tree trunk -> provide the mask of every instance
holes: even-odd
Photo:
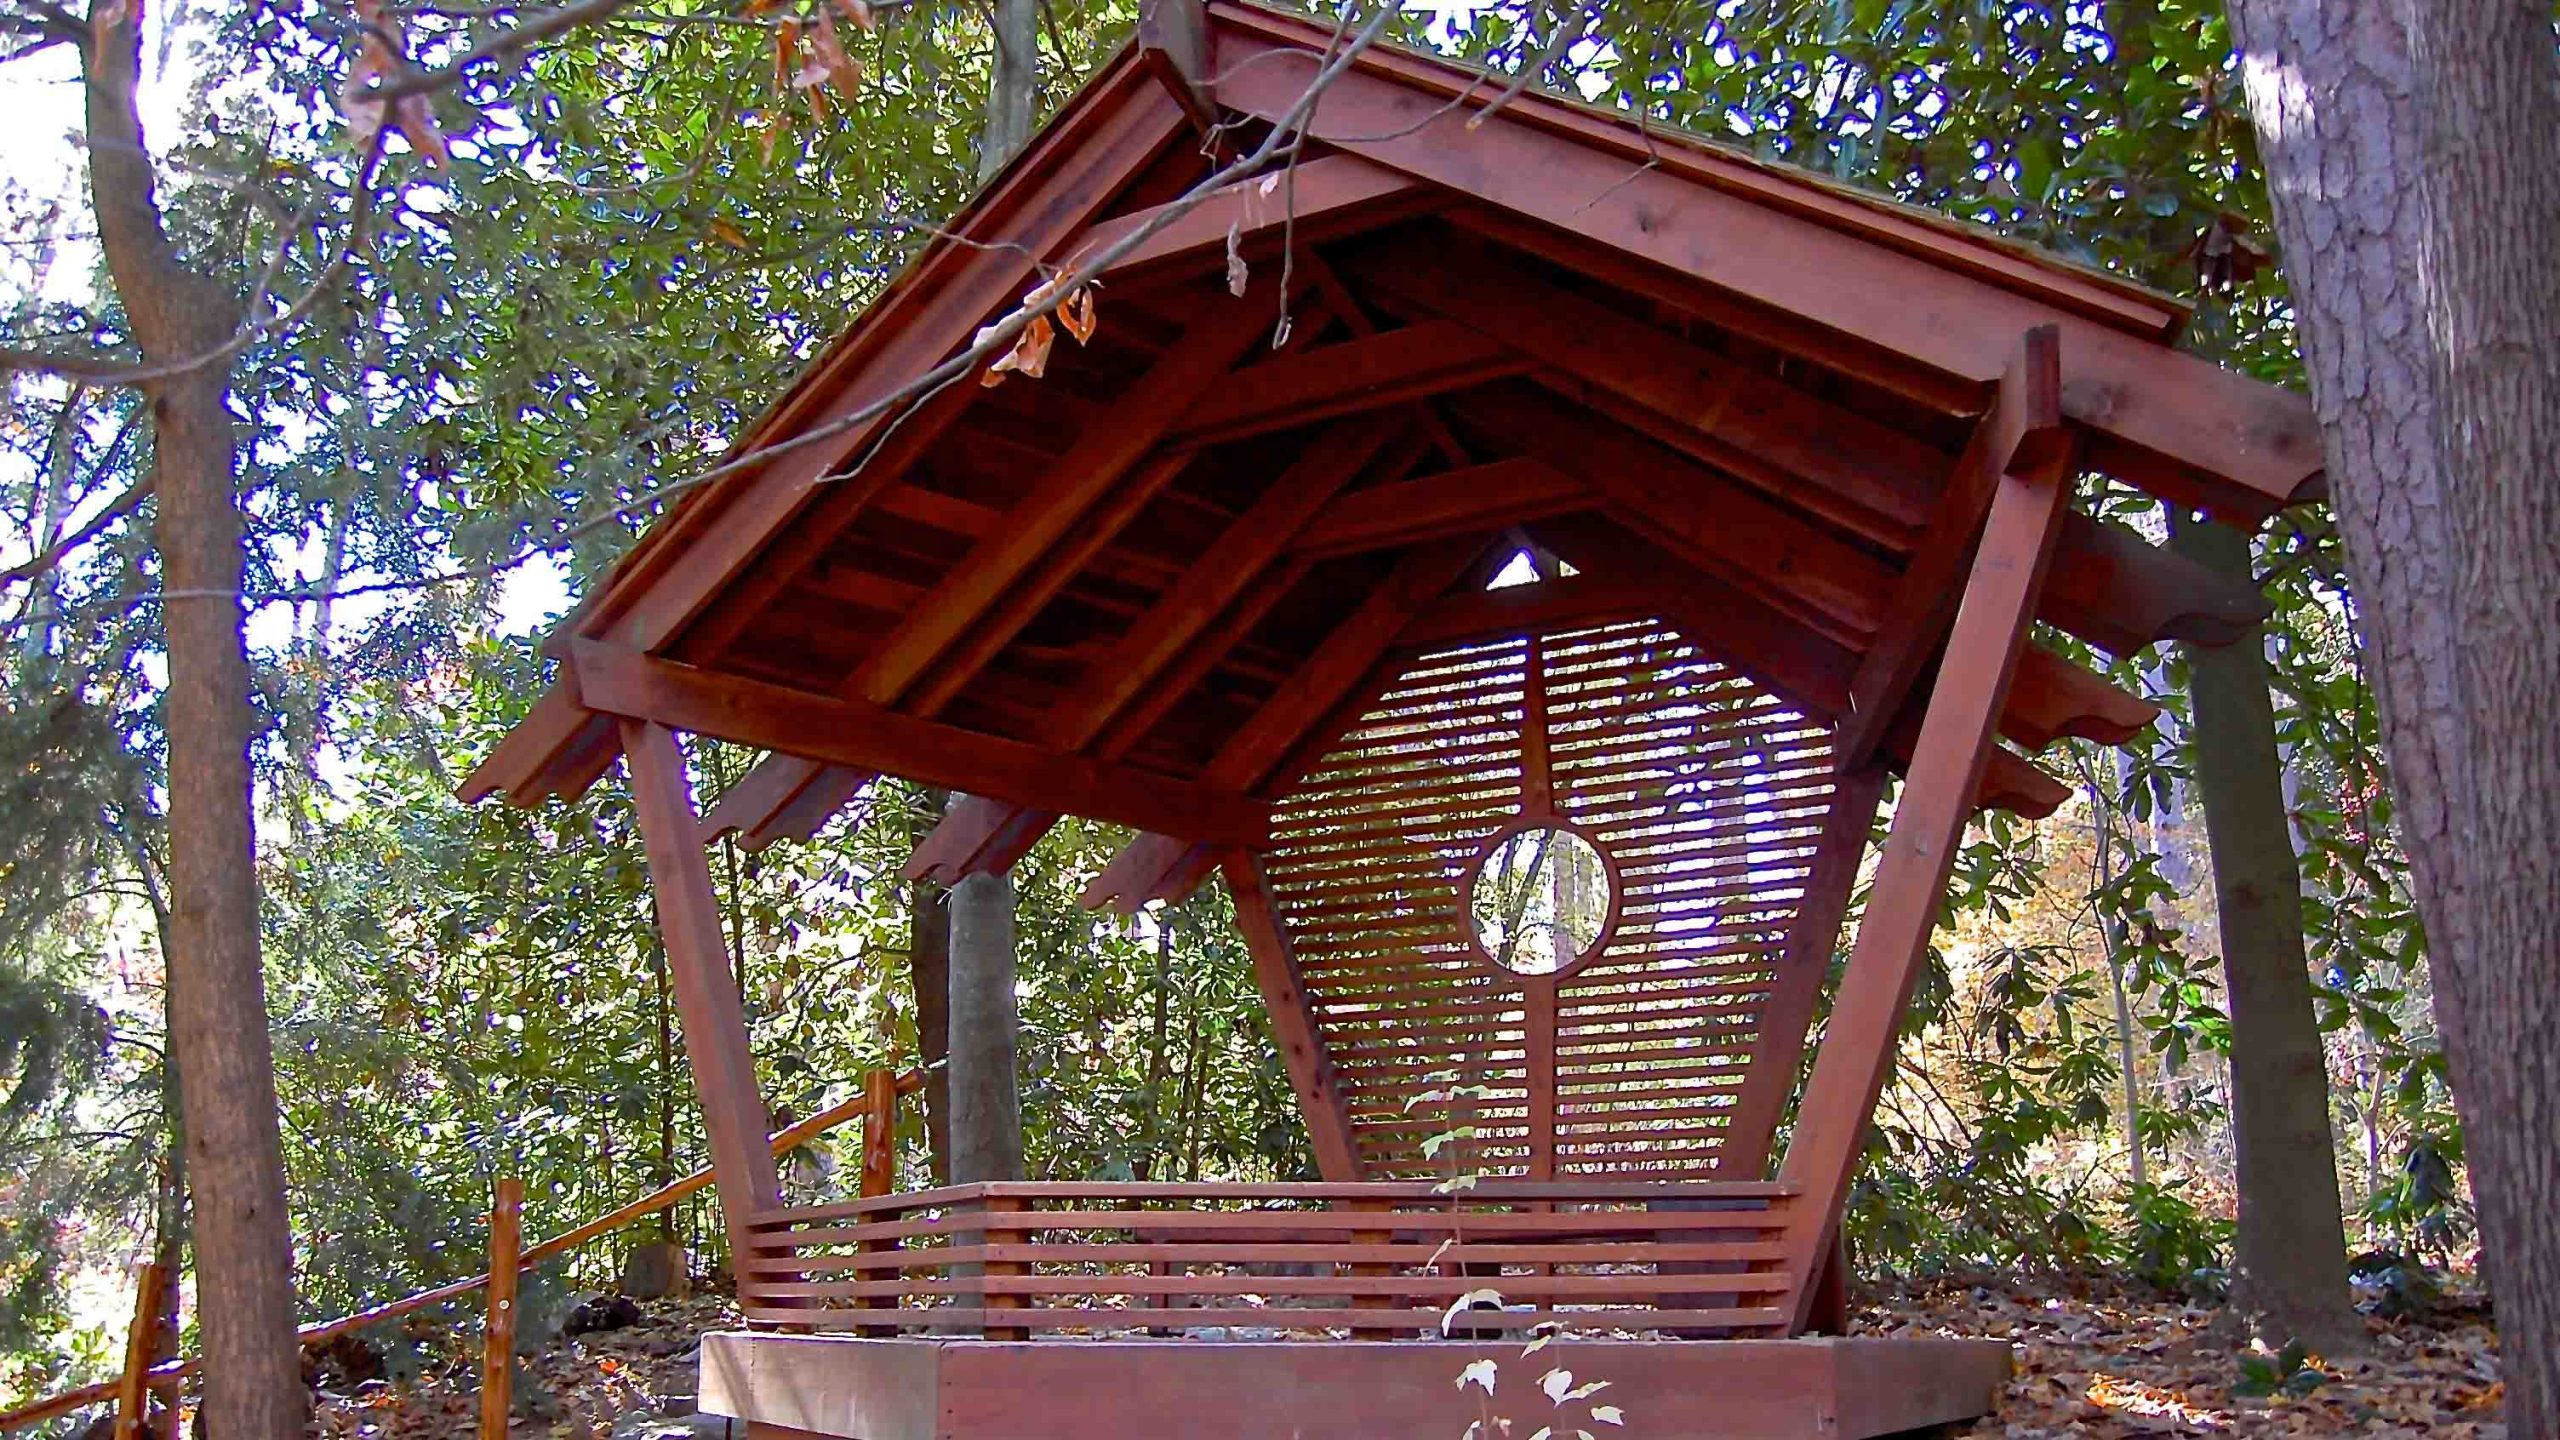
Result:
[[[915,1004],[918,1049],[926,1080],[922,1095],[927,1133],[929,1173],[935,1186],[951,1182],[950,1081],[949,1067],[950,931],[948,896],[941,886],[919,878],[909,884],[909,981]],[[921,843],[947,811],[947,794],[929,791],[911,832],[911,845]]]
[[[2560,1228],[2548,1224],[2560,1194],[2560,988],[2548,982],[2560,936],[2560,737],[2544,713],[2560,694],[2560,630],[2549,622],[2548,579],[2560,571],[2560,493],[2546,472],[2560,440],[2560,198],[2548,179],[2560,158],[2560,84],[2547,7],[2521,2],[2443,8],[2382,0],[2235,0],[2231,6],[2360,610],[2418,903],[2427,921],[2437,1012],[2462,1117],[2501,1334],[2512,1433],[2545,1437],[2560,1429]]]
[[[2256,1317],[2261,1337],[2277,1348],[2296,1338],[2327,1355],[2362,1346],[2364,1335],[2347,1281],[2346,1244],[2323,1046],[2315,1014],[2303,928],[2300,873],[2287,814],[2261,632],[2255,628],[2227,646],[2184,646],[2193,714],[2191,757],[2209,839],[2232,1036],[2230,1063],[2239,1204],[2237,1247],[2242,1309]],[[2254,585],[2248,538],[2235,528],[2172,514],[2171,548],[2225,575]]]
[[[243,528],[234,488],[235,439],[226,400],[227,364],[212,363],[147,382],[167,656],[166,726],[171,941],[166,961],[171,1056],[180,1073],[205,1378],[202,1417],[211,1440],[259,1440],[301,1433],[307,1410],[293,1328],[292,1259],[260,945],[249,748],[255,730],[242,620]],[[232,335],[240,305],[216,283],[186,268],[164,228],[135,98],[141,4],[130,4],[83,45],[89,172],[102,256],[146,360],[166,366],[208,355]]]
[[[1028,141],[1036,108],[1038,0],[992,0],[994,57],[979,167],[980,182],[991,179]]]
[[[949,891],[950,1173],[954,1183],[1023,1179],[1023,1155],[1016,1056],[1015,944],[1012,881],[1007,874],[978,874],[967,877]]]

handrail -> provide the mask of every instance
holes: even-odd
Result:
[[[707,1166],[600,1217],[522,1250],[519,1268],[563,1252],[669,1207],[715,1183],[715,1171]],[[486,1273],[425,1290],[342,1318],[302,1327],[296,1337],[304,1348],[480,1290],[490,1282],[490,1274]],[[125,1380],[121,1377],[36,1400],[0,1413],[0,1433],[14,1430],[116,1397]],[[769,1146],[778,1156],[863,1113],[871,1102],[867,1085],[862,1093],[769,1136]],[[144,1373],[151,1386],[194,1374],[201,1361],[193,1358],[163,1362]],[[922,1090],[927,1076],[920,1069],[897,1074],[893,1094],[903,1096]]]

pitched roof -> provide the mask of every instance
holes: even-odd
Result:
[[[617,755],[616,713],[779,749],[712,817],[760,839],[808,830],[874,769],[993,797],[930,858],[965,867],[1008,857],[1063,809],[1193,840],[1250,841],[1273,799],[1416,647],[1570,620],[1661,617],[1819,719],[1847,718],[1892,755],[1905,695],[1943,633],[1941,574],[1971,546],[1963,479],[2008,435],[1995,397],[2039,326],[2058,337],[2062,412],[2085,463],[2171,501],[2251,522],[2317,485],[2319,449],[2307,401],[2173,350],[2179,302],[1962,225],[1583,105],[1527,93],[1482,116],[1491,89],[1440,57],[1377,46],[1327,88],[1284,185],[1252,181],[1185,202],[1213,167],[1194,117],[1214,105],[1226,144],[1250,146],[1304,94],[1332,32],[1305,18],[1222,0],[1182,16],[1201,26],[1202,64],[1136,42],[1111,62],[740,442],[748,465],[685,497],[557,637],[561,681],[464,789],[526,802],[583,792]],[[2040,617],[2112,652],[2166,637],[2228,640],[2260,614],[2258,597],[2113,525],[2074,515],[2061,540]],[[1044,378],[952,384],[867,417],[1020,301],[1042,260],[1063,264],[1163,219],[1106,273],[1092,343],[1059,342]],[[2123,738],[2152,708],[2041,647],[2025,659],[2001,729],[2029,750],[2065,734]],[[2062,787],[2004,754],[1984,799],[2033,812],[2057,802]],[[1581,572],[1517,591],[1485,591],[1489,569],[1525,546]]]

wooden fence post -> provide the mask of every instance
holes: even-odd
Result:
[[[142,1265],[137,1272],[137,1299],[129,1336],[125,1366],[117,1388],[114,1440],[143,1440],[147,1432],[149,1392],[148,1377],[157,1353],[163,1300],[169,1277],[166,1267],[155,1262]]]
[[[490,1247],[479,1430],[480,1440],[505,1440],[510,1415],[520,1255],[520,1215],[523,1191],[520,1179],[499,1179],[490,1219]]]
[[[898,1157],[896,1134],[898,1078],[888,1070],[875,1070],[865,1075],[862,1102],[863,1121],[858,1194],[865,1198],[885,1196],[895,1189]],[[866,1281],[897,1282],[904,1272],[892,1266],[884,1269],[858,1269],[855,1276]],[[893,1254],[900,1248],[896,1239],[862,1241],[857,1250],[862,1254]],[[902,1301],[894,1294],[865,1298],[857,1308],[896,1309]],[[895,1335],[895,1326],[865,1326],[861,1333],[874,1336]],[[883,1212],[864,1217],[871,1222],[897,1218]]]

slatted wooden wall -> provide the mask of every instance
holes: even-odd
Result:
[[[1831,797],[1829,733],[1659,622],[1646,621],[1472,645],[1421,656],[1279,807],[1266,871],[1367,1175],[1424,1179],[1459,1171],[1561,1178],[1706,1176],[1712,1169]],[[1523,977],[1502,970],[1471,946],[1459,890],[1471,861],[1523,812],[1559,816],[1595,838],[1619,878],[1620,918],[1593,953],[1557,977]]]

